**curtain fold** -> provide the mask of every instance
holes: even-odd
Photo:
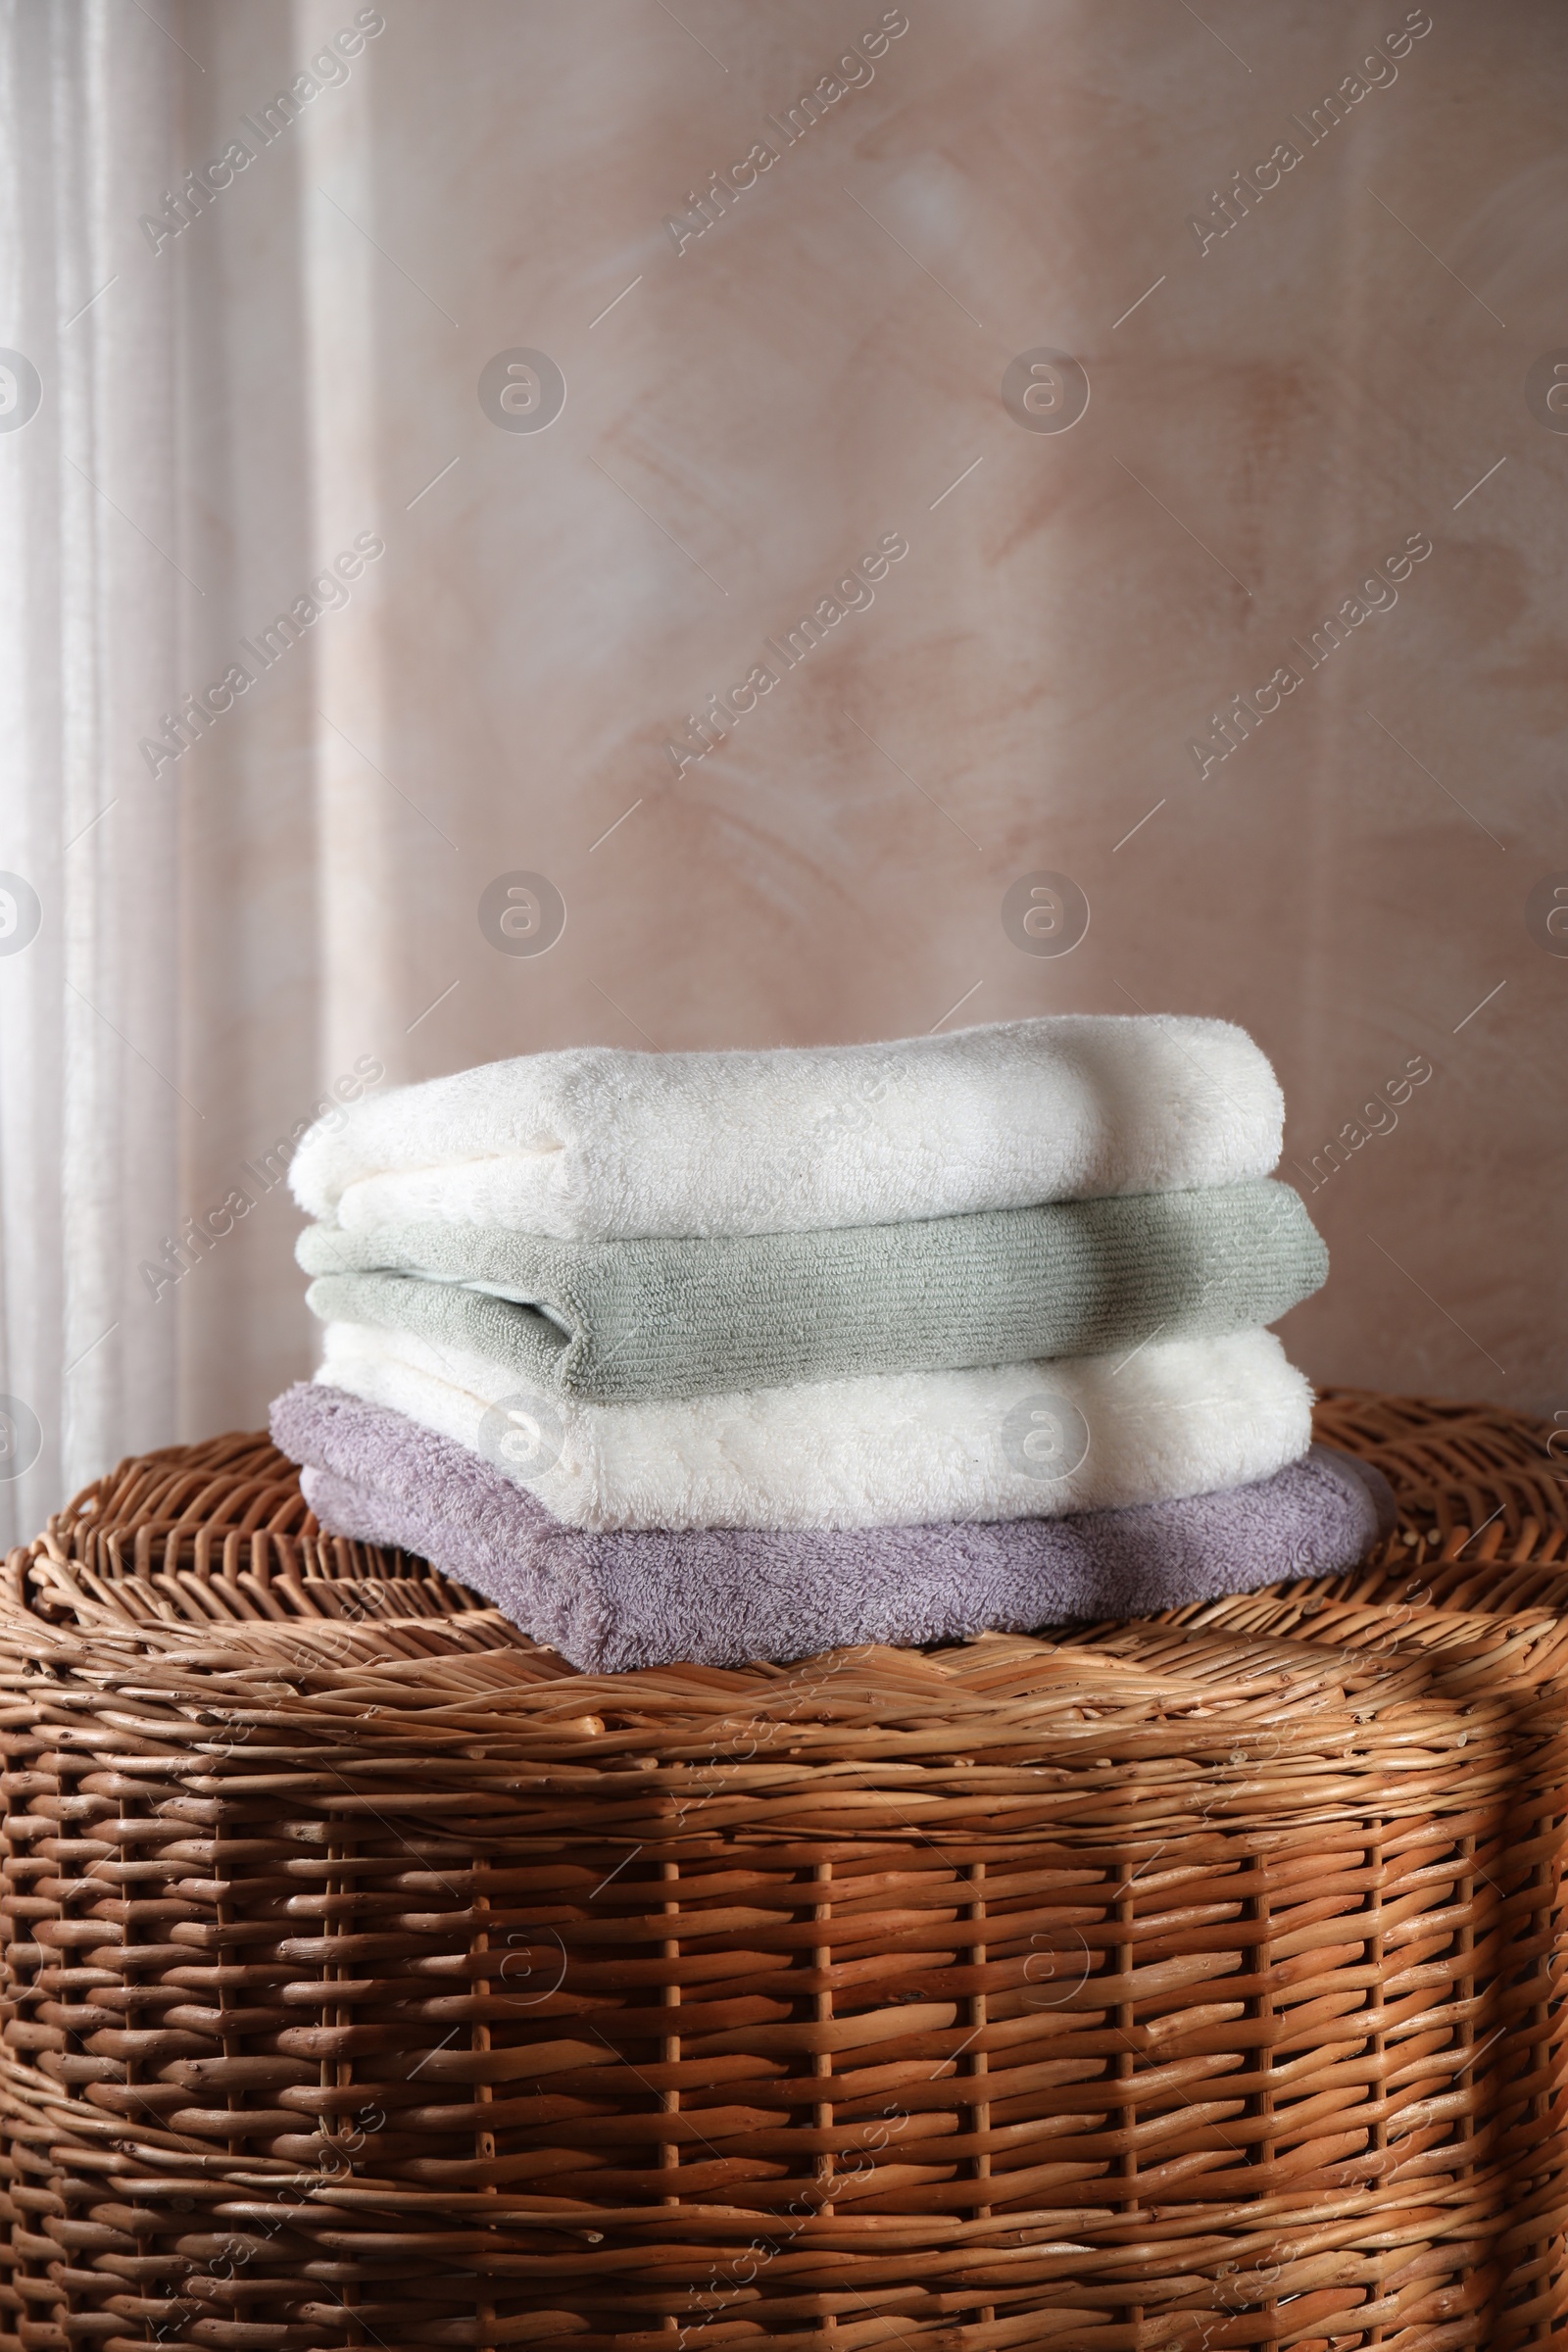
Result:
[[[140,206],[175,180],[180,78],[166,37],[147,16],[110,0],[3,0],[0,20],[0,710],[7,752],[0,772],[0,1515],[10,1542],[27,1535],[73,1490],[124,1451],[169,1440],[178,1344],[172,1317],[150,1319],[138,1261],[177,1227],[180,1093],[178,801],[147,771],[137,742],[178,704],[183,609],[196,594],[179,542],[177,279],[146,269],[136,251]]]

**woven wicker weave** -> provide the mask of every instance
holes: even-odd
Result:
[[[319,1538],[287,1464],[259,1438],[233,1438],[122,1465],[8,1562],[0,1599],[4,1918],[5,2342],[44,2352],[183,2343],[217,2352],[301,2352],[362,2344],[850,2352],[1373,2346],[1415,2352],[1564,2342],[1563,2025],[1555,1970],[1568,1785],[1568,1512],[1543,1426],[1499,1412],[1344,1394],[1319,1410],[1321,1432],[1380,1461],[1401,1495],[1402,1529],[1355,1575],[1052,1641],[994,1637],[941,1651],[846,1650],[792,1668],[579,1677],[421,1563]]]

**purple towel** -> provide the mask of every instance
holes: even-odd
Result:
[[[587,1672],[619,1671],[685,1661],[723,1666],[787,1660],[859,1642],[910,1645],[1076,1620],[1142,1615],[1293,1577],[1336,1573],[1353,1565],[1396,1521],[1394,1494],[1378,1471],[1323,1446],[1261,1483],[1197,1497],[1053,1519],[783,1532],[741,1530],[594,1533],[568,1528],[482,1457],[402,1415],[322,1384],[296,1384],[271,1406],[273,1442],[302,1465],[305,1494],[327,1532],[416,1553],[481,1593],[534,1638]]]

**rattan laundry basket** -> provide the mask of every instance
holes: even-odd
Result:
[[[5,2341],[38,2352],[531,2345],[616,2352],[1252,2346],[1512,2347],[1563,2340],[1563,2025],[1556,1965],[1568,1775],[1568,1520],[1542,1428],[1505,1414],[1346,1395],[1323,1408],[1329,1434],[1378,1457],[1402,1495],[1403,1529],[1355,1576],[1055,1641],[993,1638],[939,1652],[844,1651],[792,1668],[579,1677],[420,1563],[319,1539],[282,1457],[247,1437],[126,1463],[8,1562],[0,1610],[4,1915]]]

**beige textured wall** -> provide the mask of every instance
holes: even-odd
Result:
[[[1525,373],[1561,340],[1568,22],[1544,0],[1488,10],[1432,0],[1429,28],[1314,146],[1293,124],[1407,20],[1404,8],[1149,0],[906,0],[907,27],[791,147],[769,127],[884,12],[801,0],[588,0],[585,6],[384,0],[386,28],[179,243],[193,363],[191,545],[222,591],[190,654],[194,683],[364,529],[387,552],[181,767],[192,848],[190,1092],[209,1113],[186,1141],[191,1207],[201,1208],[362,1054],[403,1078],[576,1040],[689,1048],[906,1034],[939,1023],[1070,1009],[1206,1011],[1243,1021],[1277,1061],[1290,1106],[1288,1160],[1332,1247],[1331,1284],[1286,1330],[1314,1377],[1567,1407],[1559,1180],[1567,965],[1530,936],[1527,894],[1567,861],[1561,577],[1568,441],[1530,413]],[[311,1348],[277,1194],[180,1286],[185,1435],[256,1419]],[[189,7],[182,35],[208,68],[190,102],[196,161],[355,10]],[[677,774],[664,745],[887,533],[909,552],[709,755]],[[1042,869],[1071,876],[1093,910],[1087,937],[1062,957],[1022,953],[1002,921],[1008,887]],[[544,351],[565,375],[566,407],[543,432],[501,430],[476,396],[485,364],[516,347]],[[565,933],[540,957],[497,953],[475,911],[494,877],[546,874],[567,905]],[[1044,346],[1078,360],[1092,398],[1067,431],[1024,430],[1000,396],[1008,363]],[[1316,669],[1293,649],[1388,556],[1423,533],[1432,551]],[[1201,781],[1188,740],[1286,662],[1302,682]],[[682,251],[663,221],[763,137],[783,152]],[[1204,251],[1188,219],[1286,139],[1302,158]],[[1410,1061],[1432,1072],[1326,1180],[1312,1159]]]

